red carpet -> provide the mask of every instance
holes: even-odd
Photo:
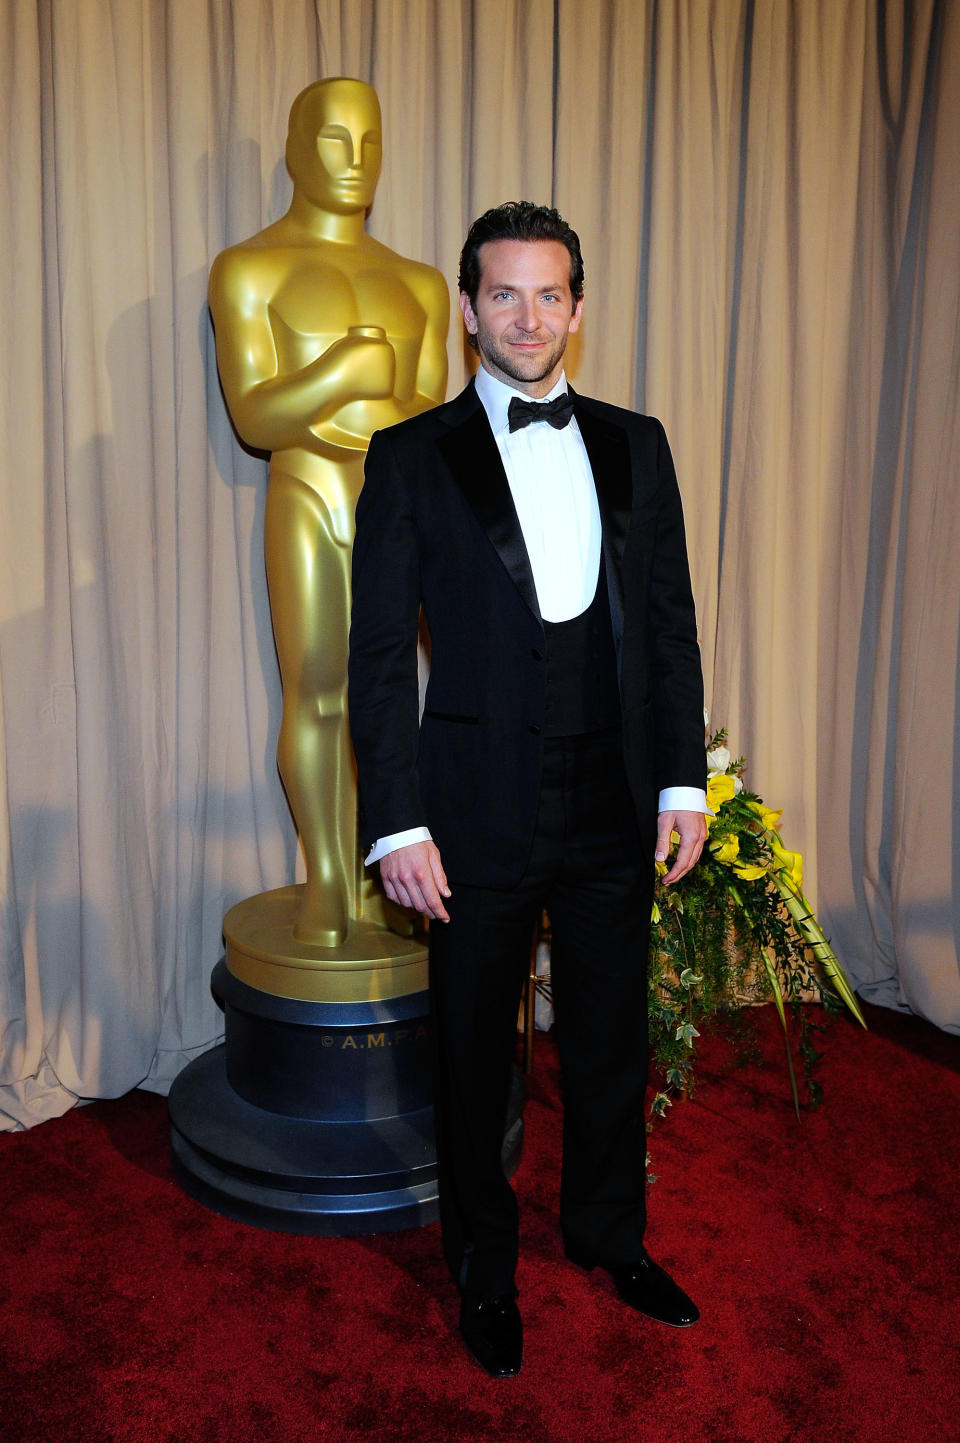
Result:
[[[765,1067],[739,1067],[720,1038],[701,1040],[700,1089],[654,1133],[650,1247],[700,1303],[703,1322],[679,1333],[627,1313],[600,1274],[585,1275],[561,1258],[557,1218],[559,1120],[555,1049],[541,1037],[527,1109],[527,1144],[516,1181],[524,1219],[520,1301],[528,1331],[521,1378],[494,1383],[469,1362],[454,1335],[457,1305],[439,1258],[437,1228],[361,1240],[309,1239],[265,1232],[219,1218],[184,1195],[170,1178],[165,1102],[144,1092],[90,1106],[26,1133],[0,1136],[0,1433],[5,1443],[271,1443],[275,1440],[557,1440],[745,1440],[868,1443],[960,1439],[957,1163],[960,1140],[960,1041],[914,1020],[870,1008],[868,1035],[839,1020],[824,1034],[823,1109],[793,1118],[775,1015],[766,1008],[758,1021]]]

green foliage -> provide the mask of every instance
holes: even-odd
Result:
[[[790,1078],[798,1113],[801,1094],[795,1079],[788,1015],[796,1031],[804,1100],[815,1108],[823,1092],[813,1073],[820,1058],[812,1039],[821,1029],[806,1002],[815,1001],[834,1013],[844,1002],[862,1024],[852,991],[801,890],[802,858],[786,851],[775,825],[780,815],[765,808],[759,795],[739,786],[745,760],[739,758],[711,780],[707,798],[716,814],[699,864],[677,885],[657,892],[649,960],[649,1024],[654,1063],[664,1083],[651,1108],[651,1117],[663,1117],[673,1094],[691,1095],[695,1084],[695,1041],[705,1020],[719,1023],[740,1037],[743,1051],[750,1038],[742,1010],[750,1002],[775,1001],[784,1024]],[[709,753],[724,745],[727,732],[721,730],[706,743]]]

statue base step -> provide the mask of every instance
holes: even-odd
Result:
[[[187,1192],[214,1211],[246,1223],[293,1233],[346,1236],[398,1230],[432,1222],[438,1214],[432,1106],[401,1116],[370,1121],[333,1122],[275,1114],[252,1105],[237,1094],[227,1080],[226,1047],[221,1045],[196,1060],[177,1077],[170,1094],[171,1142],[175,1176]]]
[[[226,1042],[193,1061],[176,1079],[168,1095],[174,1175],[188,1193],[217,1213],[258,1226],[300,1234],[356,1236],[420,1226],[438,1218],[437,1175],[430,1076],[431,1024],[427,992],[370,1002],[322,1003],[272,996],[237,979],[222,960],[212,974],[213,991],[226,1012]],[[504,1141],[504,1162],[509,1174],[516,1168],[522,1147],[523,1081],[516,1071]]]

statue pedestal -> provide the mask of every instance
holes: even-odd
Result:
[[[244,900],[225,917],[226,958],[215,967],[211,986],[225,1013],[226,1042],[195,1060],[176,1078],[169,1095],[174,1174],[185,1190],[215,1211],[245,1222],[289,1232],[346,1236],[396,1230],[433,1221],[438,1215],[431,1079],[432,1026],[429,1014],[426,949],[419,943],[360,921],[340,947],[322,948],[296,942],[292,936],[300,888],[289,887]],[[516,1167],[522,1141],[522,1088],[512,1096],[504,1147],[507,1169]]]
[[[227,968],[232,975],[256,989],[279,997],[324,1003],[371,1002],[428,991],[427,950],[421,942],[368,921],[352,921],[346,941],[336,946],[323,946],[300,941],[293,936],[303,888],[296,884],[245,899],[231,908],[223,920]]]

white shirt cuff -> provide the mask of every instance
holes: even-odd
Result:
[[[365,859],[365,865],[370,865],[385,856],[401,847],[419,842],[432,840],[429,829],[421,826],[386,836],[377,841]]]
[[[714,815],[707,805],[705,792],[701,789],[688,787],[667,787],[659,793],[658,812],[683,810],[698,811],[707,815]],[[417,827],[379,838],[365,859],[365,865],[369,866],[400,847],[432,839],[429,829],[425,827]]]
[[[659,793],[658,812],[671,811],[697,811],[709,816],[715,815],[708,806],[705,791],[698,788],[682,786],[663,788]]]

